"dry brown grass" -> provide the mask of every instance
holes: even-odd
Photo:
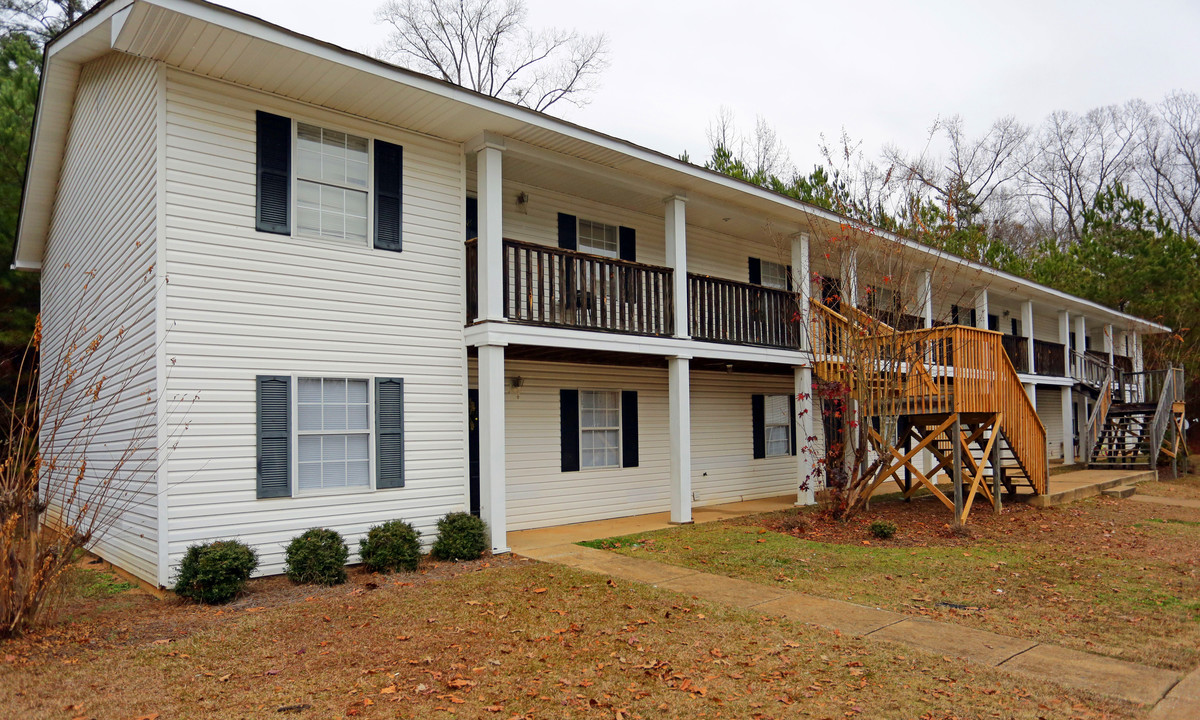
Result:
[[[1141,709],[913,651],[690,600],[676,594],[561,568],[507,559],[494,561],[437,568],[428,574],[377,578],[353,572],[351,585],[327,589],[292,588],[278,578],[253,582],[249,596],[228,607],[210,608],[162,602],[124,592],[90,604],[86,620],[63,623],[40,635],[0,645],[0,717],[219,718],[281,717],[658,718],[844,718],[1138,718]]]

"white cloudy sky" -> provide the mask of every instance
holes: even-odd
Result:
[[[817,161],[821,133],[833,139],[844,129],[873,156],[888,141],[915,150],[924,146],[928,127],[935,118],[961,113],[970,131],[980,130],[1006,113],[1033,124],[1057,109],[1081,111],[1138,97],[1155,102],[1174,89],[1200,91],[1200,49],[1193,40],[1200,25],[1200,3],[1184,0],[1111,1],[997,0],[839,0],[818,2],[775,0],[611,0],[584,3],[571,0],[527,0],[531,23],[603,32],[610,38],[611,64],[589,106],[555,110],[573,121],[673,155],[689,150],[695,162],[708,154],[705,129],[722,104],[730,108],[745,128],[760,114],[777,129],[800,169]],[[387,31],[373,19],[377,0],[216,0],[242,11],[356,51],[378,47]]]

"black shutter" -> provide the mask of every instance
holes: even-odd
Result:
[[[619,255],[620,259],[628,261],[636,261],[636,231],[632,228],[621,226],[619,229]]]
[[[977,311],[973,307],[970,311],[970,327],[977,327]]]
[[[465,239],[470,240],[478,237],[478,198],[466,197],[466,216],[465,220],[466,234]]]
[[[638,432],[638,407],[637,403],[638,395],[637,391],[622,391],[621,395],[622,449],[622,467],[637,467],[639,463]]]
[[[951,325],[961,325],[960,318],[960,309],[958,305],[951,305]]]
[[[561,471],[566,472],[580,471],[579,422],[579,390],[561,389],[560,394],[561,463]]]
[[[563,213],[558,213],[558,244],[560,248],[571,250],[577,250],[577,221],[575,216]]]
[[[1015,319],[1011,319],[1011,334],[1014,336],[1021,336],[1019,320]]]
[[[761,285],[761,260],[758,258],[750,257],[748,264],[748,281],[750,284]]]
[[[402,196],[403,150],[401,146],[380,140],[374,140],[374,213],[375,217],[374,236],[374,247],[378,249],[398,252],[402,250]]]
[[[376,444],[376,489],[399,488],[404,486],[404,416],[403,408],[404,391],[402,378],[375,378],[376,397],[375,420]]]
[[[752,399],[753,449],[753,458],[763,458],[766,456],[765,439],[765,396],[760,394],[753,394]]]
[[[994,331],[998,331],[1000,323],[998,315],[988,314],[988,329]]]
[[[797,434],[796,395],[792,393],[789,397],[790,431],[790,437],[791,455],[797,455]]]
[[[256,111],[257,200],[256,227],[258,231],[290,235],[290,212],[291,122],[289,118],[260,111]]]
[[[789,292],[793,292],[792,266],[788,265],[786,268],[786,290]]]
[[[290,398],[291,378],[286,376],[257,376],[256,381],[257,430],[257,498],[287,497],[291,495],[290,472]]]

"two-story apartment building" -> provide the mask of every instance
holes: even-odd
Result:
[[[91,327],[123,327],[125,346],[113,361],[135,390],[95,442],[96,464],[145,427],[155,434],[134,498],[95,551],[149,582],[167,587],[188,544],[235,536],[256,547],[266,573],[280,572],[284,543],[310,526],[333,527],[353,542],[373,524],[401,517],[431,536],[436,520],[447,512],[471,508],[489,522],[494,550],[505,551],[507,531],[667,510],[675,522],[688,522],[694,506],[792,493],[811,503],[813,457],[800,449],[824,432],[812,409],[813,355],[797,322],[830,303],[827,278],[853,279],[836,302],[868,313],[888,291],[895,324],[914,329],[946,322],[996,331],[1041,425],[1040,460],[1076,461],[1079,429],[1093,406],[1079,382],[1085,351],[1106,366],[1142,369],[1141,337],[1165,327],[878,232],[915,269],[890,288],[852,253],[829,252],[829,239],[845,235],[845,218],[580,126],[416,74],[199,0],[109,0],[48,45],[14,266],[42,273],[46,362],[84,312]]]

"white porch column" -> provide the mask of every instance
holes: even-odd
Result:
[[[501,165],[504,146],[502,140],[485,134],[481,146],[477,152],[477,181],[479,236],[478,241],[478,316],[480,320],[493,321],[504,321],[503,274],[503,195]]]
[[[1075,462],[1074,438],[1073,426],[1074,408],[1072,394],[1072,388],[1064,385],[1061,389],[1061,407],[1063,430],[1063,455],[1065,464],[1071,464]]]
[[[800,319],[799,327],[800,331],[799,345],[802,350],[810,349],[809,327],[811,307],[812,283],[810,265],[810,239],[808,233],[801,233],[793,237],[791,250],[793,273],[793,287],[798,293],[798,312]]]
[[[1021,322],[1023,334],[1027,341],[1026,346],[1026,356],[1027,372],[1033,374],[1035,370],[1034,333],[1034,322],[1033,301],[1027,300],[1022,303],[1021,310]]]
[[[1074,350],[1081,356],[1085,355],[1087,346],[1086,321],[1084,315],[1077,315],[1074,319],[1074,330],[1077,346]],[[1076,363],[1078,376],[1082,379],[1084,366],[1082,357],[1076,357]]]
[[[479,423],[480,495],[480,516],[487,524],[490,533],[492,553],[508,552],[506,532],[505,427],[505,380],[504,376],[505,352],[503,345],[485,345],[478,348]]]
[[[1037,410],[1037,403],[1036,384],[1032,383],[1024,383],[1023,386],[1026,393],[1035,411]]]
[[[855,249],[842,254],[841,263],[842,286],[841,297],[842,301],[854,308],[858,308],[858,286],[857,253]],[[843,315],[848,314],[843,309]]]
[[[1114,363],[1115,345],[1114,329],[1112,324],[1105,324],[1103,331],[1103,341],[1104,345],[1103,350],[1107,353],[1109,367],[1112,367]]]
[[[919,282],[918,295],[920,304],[921,316],[924,328],[933,328],[933,322],[932,272],[928,269],[922,269],[918,275],[918,284]]]
[[[989,309],[988,298],[988,292],[986,288],[980,288],[976,294],[974,303],[974,307],[976,316],[975,323],[976,328],[985,329],[989,329],[988,314]]]
[[[1064,376],[1071,376],[1071,355],[1069,350],[1070,342],[1070,331],[1069,314],[1065,309],[1058,312],[1059,326],[1059,343],[1064,346]]]
[[[814,437],[813,426],[812,370],[809,366],[794,368],[794,392],[796,396],[796,438],[797,446],[795,456],[797,460],[797,505],[810,505],[815,502],[814,495],[815,488],[811,484],[812,480],[809,476],[815,455],[810,438]]]
[[[690,359],[685,356],[668,357],[669,389],[670,480],[671,493],[670,524],[687,524],[692,522],[691,456],[690,411]]]
[[[685,210],[686,198],[676,195],[665,199],[665,229],[666,263],[673,271],[673,304],[674,338],[689,338],[687,287],[686,215]]]

